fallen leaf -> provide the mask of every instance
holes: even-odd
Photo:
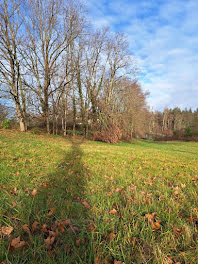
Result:
[[[18,188],[14,187],[11,192],[12,195],[16,195],[17,193],[17,189]]]
[[[95,264],[100,264],[99,259],[97,256],[95,259]]]
[[[182,229],[180,228],[175,228],[174,226],[173,231],[180,233],[181,233]]]
[[[121,188],[117,188],[116,187],[115,192],[121,192],[123,190]]]
[[[49,230],[49,234],[50,236],[54,236],[55,237],[56,236],[56,232]]]
[[[12,201],[12,206],[11,204],[10,209],[14,208],[15,206],[16,208],[16,202],[14,201]]]
[[[72,226],[72,224],[69,228],[69,230],[76,234],[78,231],[79,233],[79,228],[75,226]]]
[[[35,196],[37,193],[37,189],[33,189],[33,191],[31,193],[32,196]]]
[[[12,240],[10,245],[13,247],[15,247],[16,244],[20,242],[20,236],[18,236],[18,237]]]
[[[21,241],[20,238],[20,236],[12,240],[10,246],[16,249],[19,248],[24,247],[27,243],[25,241]]]
[[[9,226],[2,226],[1,231],[2,234],[5,235],[9,236],[13,230],[13,227]]]
[[[65,232],[64,228],[64,225],[61,221],[59,224],[58,222],[58,227],[62,234],[63,233]]]
[[[45,224],[41,226],[41,231],[46,232],[48,232],[47,228],[47,224]]]
[[[120,261],[114,260],[114,264],[126,264],[124,262]]]
[[[151,223],[153,231],[154,230],[160,230],[161,228],[160,222],[161,221],[157,220],[156,221]]]
[[[91,209],[89,208],[91,207],[89,203],[84,199],[82,202],[82,203],[87,209]]]
[[[50,208],[49,213],[48,211],[48,216],[51,216],[56,210],[56,208]]]
[[[174,263],[171,257],[167,257],[166,260],[165,264],[173,264]]]
[[[117,236],[115,234],[111,232],[108,237],[108,239],[109,241],[115,238]]]
[[[154,217],[158,214],[155,212],[151,214],[149,214],[149,213],[144,216],[149,220],[147,221],[151,222],[156,218]]]
[[[116,209],[112,209],[112,211],[111,209],[109,213],[113,215],[116,215],[117,213]]]
[[[30,230],[27,224],[24,224],[22,227],[24,231],[28,233],[29,234],[30,234]]]
[[[135,237],[133,237],[130,239],[131,243],[135,244],[137,242],[137,238]]]
[[[179,194],[179,190],[177,190],[172,193],[176,196]]]
[[[94,231],[96,229],[94,225],[92,224],[89,225],[89,230],[92,231]]]
[[[76,247],[79,247],[80,245],[81,239],[77,239],[76,242]]]
[[[48,236],[46,240],[45,238],[44,240],[47,246],[47,249],[50,249],[53,244],[55,240],[55,237],[54,236],[50,237],[52,236]]]
[[[36,221],[32,224],[32,231],[35,232],[38,228],[39,223]]]
[[[64,220],[63,222],[66,227],[71,224],[71,220],[69,219]]]

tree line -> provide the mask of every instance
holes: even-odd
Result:
[[[190,109],[186,109],[182,110],[178,107],[172,109],[166,108],[165,108],[163,112],[156,111],[156,112],[152,114],[152,132],[157,135],[163,134],[162,135],[171,137],[172,136],[188,136],[197,135],[198,133],[198,109],[197,109],[193,111]]]
[[[137,68],[134,56],[130,53],[128,39],[121,33],[113,33],[106,27],[95,29],[88,20],[86,7],[81,2],[66,0],[0,0],[0,97],[4,102],[9,100],[13,102],[21,131],[25,131],[35,124],[36,119],[44,123],[47,133],[66,135],[70,127],[75,135],[76,128],[80,128],[86,138],[92,132],[94,138],[108,142],[117,142],[120,138],[129,139],[137,135],[143,137],[147,134],[158,133],[179,128],[180,121],[173,121],[169,110],[165,110],[163,114],[150,111],[146,101],[148,93],[143,91],[137,79]]]

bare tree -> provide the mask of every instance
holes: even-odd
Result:
[[[60,81],[54,90],[50,89],[52,78],[58,74],[59,67],[61,67],[61,62],[60,57],[65,52],[67,48],[81,32],[82,24],[82,20],[80,17],[78,5],[70,2],[64,5],[64,2],[60,0],[36,0],[34,1],[28,0],[28,8],[29,12],[28,17],[26,20],[27,42],[25,43],[25,47],[22,52],[26,67],[29,74],[25,82],[26,86],[36,93],[40,101],[41,106],[45,119],[47,132],[50,133],[49,110],[49,99],[52,94],[63,85],[67,85],[69,81],[65,79]]]
[[[26,123],[26,101],[24,88],[22,82],[22,75],[21,58],[18,51],[19,45],[19,37],[20,29],[21,25],[20,0],[12,0],[10,1],[4,0],[0,7],[0,96],[12,99],[15,105],[20,126],[20,131],[26,131],[27,128]]]

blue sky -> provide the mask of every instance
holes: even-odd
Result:
[[[109,0],[87,0],[90,19],[96,27],[106,26],[110,26],[111,30],[123,32],[128,36],[131,52],[135,55],[138,66],[141,71],[140,81],[144,89],[150,92],[148,103],[156,110],[163,110],[164,107],[173,107],[178,106],[184,109],[185,107],[194,109],[198,107],[198,0]]]

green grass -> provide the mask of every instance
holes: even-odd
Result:
[[[18,264],[29,263],[77,263],[97,263],[131,263],[198,263],[197,259],[198,253],[197,245],[198,237],[198,143],[161,143],[138,141],[130,144],[124,143],[113,145],[96,142],[75,140],[75,141],[56,136],[37,135],[27,134],[6,130],[0,130],[0,227],[11,226],[13,230],[10,235],[0,234],[0,262]],[[10,246],[11,241],[18,236],[27,243],[24,247],[16,249]],[[47,248],[45,240],[52,231],[56,232],[55,241]],[[60,228],[61,222],[70,218],[70,224]],[[37,230],[33,231],[32,225],[36,220],[39,224]],[[24,231],[23,224],[29,225],[30,233]],[[47,230],[43,232],[41,226],[47,224]],[[33,197],[32,190],[37,189],[37,194]],[[156,222],[160,223],[160,227],[156,228]],[[115,215],[109,212],[114,209]],[[156,212],[152,219],[151,214]]]

